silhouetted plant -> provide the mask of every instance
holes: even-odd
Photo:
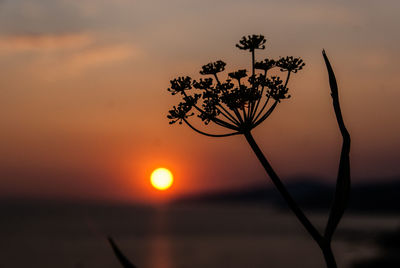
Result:
[[[122,267],[127,268],[136,268],[136,266],[132,264],[129,260],[122,252],[111,237],[108,237],[108,240],[113,250],[115,255],[122,266]]]
[[[251,131],[267,119],[281,101],[290,98],[288,84],[291,75],[301,70],[305,65],[302,59],[290,56],[277,59],[265,59],[261,61],[255,61],[255,50],[265,48],[266,40],[263,35],[251,35],[242,38],[236,46],[240,49],[250,52],[252,61],[250,75],[246,69],[241,69],[228,73],[228,77],[224,81],[219,76],[225,69],[226,63],[220,60],[204,65],[199,73],[207,77],[195,80],[188,76],[179,77],[170,81],[172,85],[167,89],[173,95],[180,95],[182,102],[172,108],[167,116],[171,124],[178,123],[184,123],[196,132],[209,137],[224,137],[243,134],[274,184],[296,216],[321,249],[323,253],[328,268],[337,267],[331,248],[331,242],[333,234],[346,208],[350,189],[350,164],[349,160],[350,142],[350,136],[344,124],[340,108],[337,85],[333,70],[327,57],[325,51],[322,52],[328,71],[334,110],[343,139],[342,149],[337,180],[337,185],[334,200],[324,234],[321,234],[309,220],[294,200],[264,155],[252,136]],[[201,130],[189,121],[195,114],[206,124],[212,123],[230,131],[223,133],[211,133]],[[286,77],[282,80],[278,75],[269,76],[269,71],[274,68],[278,69],[281,73],[286,73]]]
[[[338,90],[335,76],[325,51],[322,51],[323,56],[328,72],[334,111],[343,140],[335,194],[325,231],[322,235],[310,221],[294,200],[264,155],[251,134],[251,130],[267,119],[281,101],[290,98],[288,84],[291,74],[296,73],[306,65],[302,59],[290,56],[282,57],[277,60],[267,58],[261,61],[255,61],[255,49],[265,49],[266,40],[263,35],[253,35],[242,38],[236,46],[240,49],[250,51],[252,61],[250,77],[246,69],[242,69],[228,73],[228,78],[221,82],[218,74],[225,70],[226,63],[221,60],[204,65],[199,73],[208,77],[195,80],[187,76],[171,80],[171,87],[167,89],[174,95],[180,95],[183,101],[169,111],[170,124],[179,123],[185,123],[196,132],[211,137],[224,137],[243,134],[272,181],[290,208],[307,231],[316,242],[322,251],[328,268],[333,268],[337,267],[331,247],[332,237],[340,221],[347,206],[350,189],[350,162],[349,158],[350,146],[350,136],[344,124],[340,108]],[[210,123],[226,128],[229,132],[220,134],[208,133],[197,128],[189,122],[189,118],[196,114],[206,126]],[[134,267],[122,253],[112,239],[108,239],[115,253],[123,267],[128,268]],[[287,73],[284,82],[277,74],[268,78],[268,72],[274,68],[279,69],[280,72]]]

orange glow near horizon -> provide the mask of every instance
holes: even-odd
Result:
[[[322,48],[326,49],[338,82],[343,116],[354,143],[352,154],[352,175],[356,181],[397,178],[400,173],[400,127],[398,123],[400,90],[398,75],[400,71],[400,38],[390,33],[398,32],[400,1],[391,0],[387,6],[372,0],[361,9],[348,1],[333,1],[317,4],[312,1],[237,1],[232,6],[217,0],[214,5],[203,5],[196,1],[149,1],[53,1],[3,1],[0,34],[0,124],[2,128],[0,135],[0,198],[29,199],[87,200],[162,205],[193,195],[262,185],[267,178],[262,167],[242,135],[218,139],[199,135],[183,124],[170,125],[167,116],[169,110],[180,102],[179,96],[171,96],[167,89],[174,78],[187,75],[197,80],[202,77],[199,72],[204,64],[220,59],[227,63],[225,71],[219,76],[225,82],[231,72],[249,67],[252,60],[250,54],[235,47],[243,35],[262,34],[267,38],[266,49],[256,51],[255,60],[277,59],[281,56],[302,57],[306,64],[305,69],[291,77],[288,85],[291,98],[280,103],[272,115],[252,132],[257,143],[282,178],[301,178],[310,176],[333,183],[336,177],[341,140],[333,110],[328,77],[321,53]],[[169,168],[176,183],[166,191],[156,190],[150,182],[151,172],[160,167]],[[192,115],[188,120],[204,132],[223,133],[219,126],[205,125],[200,118]],[[267,17],[263,14],[270,8],[277,11]],[[287,15],[283,23],[276,25],[283,13]],[[182,23],[182,17],[191,19]]]
[[[158,190],[159,190],[163,191],[168,189],[172,186],[173,182],[173,175],[170,170],[169,170],[165,168],[158,168],[152,172],[151,177],[151,182],[152,186]]]

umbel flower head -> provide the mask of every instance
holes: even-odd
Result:
[[[200,74],[205,75],[214,75],[225,70],[226,63],[220,60],[217,60],[219,61],[209,63],[203,66],[202,67],[202,71],[201,69]]]
[[[245,36],[238,42],[240,43],[235,46],[242,50],[248,50],[251,52],[252,52],[256,49],[265,49],[265,45],[266,41],[265,37],[262,35],[250,35],[246,37]]]
[[[262,35],[250,35],[242,38],[236,46],[242,50],[247,50],[252,53],[252,67],[250,75],[246,69],[241,69],[229,72],[223,80],[221,73],[225,71],[226,63],[220,60],[203,65],[199,73],[206,77],[195,80],[188,76],[181,76],[170,81],[171,85],[168,90],[173,95],[181,95],[181,102],[170,110],[168,116],[171,125],[177,122],[180,124],[184,123],[197,132],[208,136],[221,137],[247,133],[268,118],[280,102],[290,97],[288,85],[291,73],[296,73],[303,68],[305,64],[302,59],[290,56],[282,57],[277,60],[267,58],[256,62],[254,54],[256,49],[265,49],[266,38]],[[230,131],[228,133],[216,134],[207,133],[196,127],[189,120],[189,116],[197,115],[205,125],[212,123]],[[273,76],[269,76],[269,71],[275,68],[286,75],[282,80],[275,72]]]

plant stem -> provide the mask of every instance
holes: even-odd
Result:
[[[291,196],[270,164],[255,141],[249,130],[244,134],[249,144],[266,171],[273,183],[287,203],[290,209],[291,209],[302,224],[315,241],[320,245],[323,239],[321,235],[308,219]]]
[[[321,248],[324,256],[324,258],[327,268],[337,268],[337,265],[332,251],[330,243],[327,243],[326,245]]]
[[[351,188],[350,158],[350,146],[351,140],[349,132],[348,132],[343,119],[340,106],[338,88],[336,78],[333,70],[324,49],[322,52],[329,76],[329,81],[334,110],[337,121],[343,140],[338,172],[335,195],[326,227],[324,237],[330,241],[342,217],[347,206]]]
[[[331,248],[330,241],[325,239],[318,231],[309,220],[303,212],[299,207],[286,188],[264,155],[251,134],[249,130],[248,132],[244,132],[244,136],[259,160],[272,181],[290,208],[304,227],[316,242],[321,249],[323,253],[326,264],[328,268],[337,268],[334,256]]]

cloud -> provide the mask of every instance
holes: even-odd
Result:
[[[86,49],[73,54],[73,55],[64,61],[64,66],[70,74],[76,74],[81,72],[87,69],[114,63],[126,61],[132,59],[140,54],[140,50],[132,45],[114,44],[115,45],[110,45],[92,48]]]
[[[65,50],[78,49],[89,45],[94,42],[93,37],[88,34],[82,33],[74,33],[70,34],[30,34],[22,35],[4,36],[0,37],[0,53],[5,53],[36,52],[56,51]]]
[[[56,79],[63,77],[76,76],[82,74],[86,71],[96,68],[131,60],[141,54],[142,50],[132,43],[106,39],[99,35],[86,33],[69,33],[67,34],[28,34],[22,35],[0,36],[0,57],[9,58],[13,59],[13,65],[17,66],[18,73],[26,69],[31,74],[38,77],[45,77],[46,80],[51,79]],[[29,55],[29,57],[24,56]]]

